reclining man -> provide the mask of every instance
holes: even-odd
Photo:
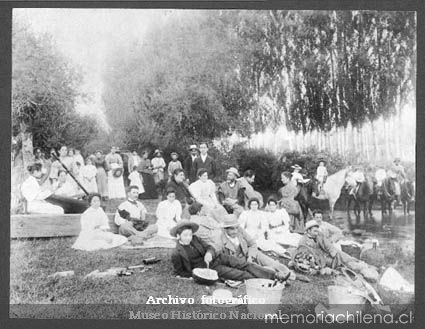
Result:
[[[173,252],[171,258],[175,273],[179,276],[184,277],[191,277],[193,268],[210,268],[216,270],[220,279],[241,281],[254,278],[276,279],[280,281],[286,281],[289,275],[266,268],[259,265],[218,252],[213,247],[208,245],[193,234],[198,230],[199,226],[195,223],[189,221],[183,220],[170,230],[170,234],[177,238],[176,247]]]
[[[221,236],[220,247],[221,247],[220,251],[225,255],[232,256],[247,262],[253,262],[259,265],[267,267],[282,273],[287,276],[291,280],[295,280],[298,276],[300,280],[309,282],[310,280],[304,276],[298,275],[291,271],[283,264],[278,261],[271,258],[259,250],[255,242],[239,224],[235,214],[229,214],[224,220],[222,225],[223,229]]]
[[[306,223],[305,233],[301,239],[295,255],[306,250],[313,255],[320,264],[320,268],[330,268],[335,269],[340,266],[346,266],[354,271],[359,271],[368,281],[375,281],[378,276],[376,269],[364,262],[357,260],[344,252],[339,250],[321,233],[318,222],[315,220],[311,220]]]

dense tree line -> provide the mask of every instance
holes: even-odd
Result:
[[[96,121],[91,117],[83,116],[76,112],[75,107],[78,97],[84,97],[79,88],[82,81],[82,77],[78,70],[59,52],[52,38],[47,35],[37,36],[27,27],[15,21],[12,32],[12,136],[17,136],[21,133],[28,133],[32,136],[34,145],[43,148],[46,152],[52,147],[57,147],[62,143],[81,148],[90,140],[96,136],[98,132]]]

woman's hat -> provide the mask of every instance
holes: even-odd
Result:
[[[237,219],[236,215],[232,214],[227,214],[229,215],[226,215],[222,224],[222,228],[238,227],[239,225],[239,223]]]
[[[311,221],[307,221],[307,223],[305,225],[305,231],[306,231],[313,227],[319,227],[319,225],[317,221],[315,220],[309,220]]]
[[[199,229],[199,225],[193,222],[191,222],[187,220],[183,220],[179,222],[178,221],[177,225],[170,229],[170,235],[174,237],[178,236],[177,235],[177,232],[181,230],[183,228],[191,228],[193,233],[194,233]]]
[[[122,176],[123,172],[123,168],[119,167],[119,168],[112,169],[112,175],[117,178],[121,176]]]
[[[230,168],[226,170],[226,174],[227,173],[229,172],[235,174],[237,177],[241,177],[240,176],[237,169],[234,167],[230,167]]]
[[[191,144],[193,145],[190,145],[189,150],[196,149],[197,150],[198,149],[196,145],[195,144]]]
[[[294,165],[290,167],[293,169],[297,169],[300,170],[303,168],[297,164]]]

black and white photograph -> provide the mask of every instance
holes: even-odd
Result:
[[[414,323],[415,313],[415,249],[417,17],[416,11],[352,10],[93,8],[14,8],[12,23],[10,247],[10,318],[52,319],[256,320],[265,323],[326,323],[366,323],[365,316],[371,316],[371,323]]]

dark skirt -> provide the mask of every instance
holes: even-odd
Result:
[[[139,195],[140,200],[141,199],[157,199],[158,195],[155,182],[153,176],[153,175],[146,173],[142,172],[141,174],[143,178],[143,186],[145,190],[145,192]]]
[[[88,202],[83,200],[80,200],[68,197],[59,196],[55,195],[52,195],[45,199],[45,200],[50,203],[56,205],[57,205],[63,208],[65,214],[79,214],[84,212],[89,206]]]

